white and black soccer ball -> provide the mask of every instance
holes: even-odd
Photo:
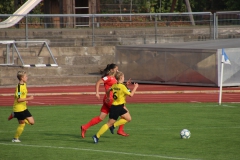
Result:
[[[191,136],[191,132],[187,129],[183,129],[182,131],[181,129],[180,136],[182,139],[189,139]]]

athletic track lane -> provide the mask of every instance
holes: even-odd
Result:
[[[215,87],[207,87],[185,86],[163,85],[155,85],[139,84],[139,87],[135,95],[127,98],[127,103],[180,103],[178,102],[187,103],[215,102],[218,103],[219,99],[219,88]],[[95,97],[95,85],[81,85],[79,86],[28,86],[28,94],[34,96],[34,100],[28,102],[28,106],[37,106],[62,105],[66,105],[95,104],[102,104],[102,100],[104,92],[103,86],[100,90],[101,94],[101,98],[100,100]],[[239,92],[240,94],[240,87],[227,87],[223,88],[222,97],[222,103],[227,102],[240,103]],[[0,106],[12,106],[14,98],[13,94],[15,91],[15,87],[0,87]],[[133,85],[128,87],[133,89]]]

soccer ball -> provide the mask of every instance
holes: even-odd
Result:
[[[181,129],[180,136],[182,139],[189,139],[191,135],[191,132],[187,129],[183,129],[182,131]]]

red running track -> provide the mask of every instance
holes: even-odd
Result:
[[[180,103],[178,102],[189,103],[214,102],[218,103],[219,99],[219,88],[215,87],[177,86],[171,85],[152,85],[140,84],[136,94],[132,97],[127,97],[127,103]],[[45,106],[54,105],[68,105],[73,104],[77,105],[84,104],[102,104],[102,100],[104,92],[103,86],[100,90],[101,94],[101,98],[100,100],[95,97],[95,85],[84,85],[82,86],[42,86],[40,87],[28,86],[28,95],[34,95],[34,100],[28,102],[28,106],[32,106],[41,105]],[[222,103],[227,102],[239,103],[240,101],[239,95],[240,87],[229,87],[223,88],[222,99]],[[16,91],[14,87],[0,87],[0,106],[12,106],[14,98],[12,94]],[[133,85],[128,88],[133,88]]]

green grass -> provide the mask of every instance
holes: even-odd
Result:
[[[21,143],[12,143],[11,141],[18,125],[16,119],[7,122],[7,116],[11,113],[12,107],[0,107],[0,160],[10,160],[14,159],[23,160],[29,159],[46,160],[63,160],[67,159],[74,160],[94,159],[101,160],[136,160],[140,159],[144,160],[169,159],[175,160],[182,159],[196,160],[194,159],[213,160],[233,160],[240,159],[239,147],[240,141],[240,115],[240,104],[224,104],[221,106],[211,103],[177,103],[173,104],[126,104],[132,116],[132,121],[125,126],[125,131],[131,135],[128,137],[123,137],[115,134],[113,135],[108,131],[101,137],[98,144],[94,144],[91,138],[107,120],[99,124],[92,127],[87,131],[85,140],[80,137],[80,133],[79,126],[89,121],[94,116],[99,115],[100,105],[50,106],[28,107],[35,119],[35,126],[26,125],[25,129],[20,138]],[[191,139],[180,139],[179,132],[185,128],[191,130]]]

